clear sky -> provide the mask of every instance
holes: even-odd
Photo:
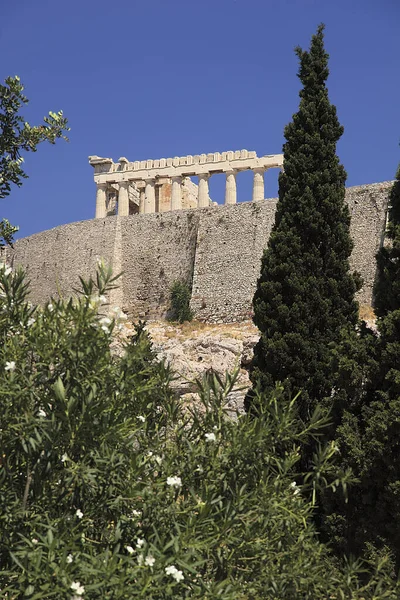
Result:
[[[296,45],[306,48],[320,21],[326,23],[326,48],[330,55],[329,92],[345,131],[337,149],[348,174],[348,186],[393,179],[399,159],[400,124],[399,119],[400,0],[126,0],[120,3],[101,0],[1,0],[0,5],[0,35],[1,77],[19,74],[30,102],[23,115],[32,124],[38,124],[49,110],[63,110],[71,125],[70,142],[39,146],[37,153],[24,156],[29,179],[1,203],[1,216],[20,226],[20,237],[65,223],[94,217],[96,188],[87,158],[91,153],[117,160],[122,155],[132,161],[240,149],[256,150],[259,155],[282,152],[283,130],[298,106],[297,58],[293,50]],[[238,175],[238,198],[243,201],[251,198],[251,173]],[[212,199],[223,202],[224,179],[222,174],[209,179]],[[271,170],[266,177],[266,197],[277,194],[277,170]]]

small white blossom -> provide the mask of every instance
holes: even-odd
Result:
[[[126,545],[126,549],[129,554],[133,554],[134,552],[134,548],[132,546],[128,545],[127,547]]]
[[[66,562],[69,564],[73,562],[73,558],[72,554],[69,554],[66,559]]]
[[[132,510],[131,514],[133,515],[131,516],[139,517],[141,516],[141,512],[137,510],[133,509],[135,510]]]
[[[31,542],[33,543],[31,544],[37,545],[38,543],[38,539],[34,538],[32,538]]]
[[[104,332],[109,333],[109,330],[107,325],[102,325],[101,328]]]
[[[77,596],[81,596],[84,594],[85,590],[84,586],[79,583],[81,582],[77,581],[75,582],[73,582],[70,587],[75,592]]]
[[[105,304],[107,303],[107,299],[104,295],[100,295],[98,299],[100,304]]]
[[[105,325],[110,325],[112,321],[111,320],[109,317],[102,317],[99,321],[100,325],[104,326]]]
[[[30,318],[29,320],[28,318],[27,325],[28,327],[32,326],[35,322],[35,319],[34,318]]]
[[[171,575],[178,583],[184,579],[183,573],[182,571],[177,569],[174,565],[171,565],[165,568],[166,575]]]
[[[67,462],[68,458],[68,455],[65,453],[64,453],[61,458],[61,462],[63,463]]]
[[[206,441],[209,442],[215,442],[216,440],[216,438],[215,433],[206,433],[205,436]]]
[[[8,371],[13,372],[15,370],[16,366],[16,365],[15,361],[6,361],[5,370]]]
[[[171,476],[167,478],[167,485],[174,487],[179,487],[182,485],[182,481],[180,477],[178,476]]]
[[[141,422],[145,422],[145,420],[146,420],[144,416],[140,415],[136,417],[138,418],[137,419],[141,421]]]
[[[47,310],[48,308],[49,312],[53,312],[54,308],[52,303],[50,303],[47,306]]]
[[[145,540],[140,538],[138,538],[136,543],[136,547],[139,548],[143,547],[144,543],[145,545]]]
[[[296,495],[300,493],[300,491],[297,485],[296,481],[293,481],[290,485],[293,491],[293,494]]]
[[[154,458],[154,460],[158,463],[156,464],[161,465],[162,461],[162,458],[160,456],[156,455]]]
[[[147,455],[148,457],[152,457],[153,456],[153,452],[152,451],[148,451]]]
[[[80,519],[82,519],[83,515],[83,512],[78,508],[76,511],[75,515]]]
[[[155,563],[155,558],[153,556],[149,555],[145,558],[144,563],[147,566],[153,567],[153,566]]]
[[[39,409],[38,414],[38,416],[43,418],[47,417],[47,416],[46,412],[42,409]]]
[[[0,264],[2,270],[3,270],[5,276],[6,276],[10,275],[12,271],[11,267],[7,266],[3,263]]]

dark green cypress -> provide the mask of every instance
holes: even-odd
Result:
[[[389,549],[396,562],[397,569],[400,569],[400,166],[389,197],[389,219],[385,244],[377,254],[377,278],[375,288],[375,309],[378,316],[378,333],[363,362],[367,366],[368,376],[362,387],[358,401],[354,401],[356,394],[348,401],[341,418],[341,423],[336,432],[336,440],[339,447],[343,469],[350,467],[358,481],[351,488],[347,505],[338,497],[329,497],[325,503],[325,531],[338,550],[358,555],[367,549],[384,554]]]
[[[262,259],[261,273],[253,301],[254,311],[254,322],[260,330],[261,338],[256,346],[251,372],[253,390],[257,387],[264,391],[272,389],[278,381],[283,382],[291,395],[301,390],[301,413],[305,416],[318,401],[331,394],[334,378],[332,371],[332,348],[339,339],[341,329],[346,326],[355,327],[358,317],[358,305],[354,298],[357,279],[349,273],[349,257],[353,246],[349,231],[350,219],[348,208],[344,201],[346,173],[336,154],[336,145],[344,130],[337,118],[335,106],[330,103],[326,83],[328,75],[328,55],[324,48],[324,26],[320,25],[312,39],[309,52],[296,48],[300,63],[299,75],[302,85],[299,110],[285,129],[284,169],[279,178],[279,196],[274,227]],[[254,411],[256,400],[253,392],[246,397],[246,408]]]
[[[377,255],[377,273],[376,282],[374,288],[374,308],[377,316],[382,317],[392,311],[400,308],[400,164],[396,174],[396,179],[389,195],[389,220],[386,235],[387,242],[380,250]]]

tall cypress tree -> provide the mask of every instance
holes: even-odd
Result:
[[[344,201],[346,173],[336,154],[336,144],[344,131],[337,118],[335,106],[330,103],[326,83],[328,75],[328,55],[324,48],[324,26],[320,25],[312,39],[309,52],[296,47],[300,63],[298,75],[302,83],[299,109],[285,129],[284,169],[279,178],[279,198],[274,226],[266,249],[263,254],[261,272],[253,302],[255,323],[261,331],[261,338],[256,346],[251,372],[252,387],[268,391],[279,381],[283,382],[292,395],[301,389],[300,408],[304,417],[320,399],[330,395],[335,380],[331,367],[332,346],[338,341],[342,327],[356,325],[358,317],[358,305],[354,298],[357,286],[355,277],[349,273],[349,257],[353,246],[349,231],[350,218],[348,208]],[[254,393],[250,392],[246,399],[246,409],[254,411],[256,401]]]
[[[379,317],[377,325],[379,332],[366,360],[368,367],[368,377],[362,388],[359,401],[349,400],[342,415],[341,423],[336,432],[336,441],[340,449],[342,466],[351,468],[359,482],[351,488],[348,503],[344,503],[340,497],[330,497],[325,505],[325,529],[339,550],[359,555],[368,547],[383,551],[388,547],[395,558],[397,569],[400,569],[400,165],[389,198],[389,221],[386,234],[387,242],[377,254],[377,275],[375,289],[375,310]]]
[[[396,179],[389,196],[389,217],[386,238],[387,242],[379,251],[377,255],[377,275],[374,290],[374,305],[375,313],[380,317],[384,317],[390,312],[400,308],[400,164],[396,174]]]

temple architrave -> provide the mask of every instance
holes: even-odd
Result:
[[[241,171],[252,170],[254,174],[252,200],[261,200],[265,198],[264,183],[264,174],[269,168],[283,168],[283,154],[267,155],[259,158],[254,151],[241,150],[153,160],[129,162],[124,156],[115,164],[111,158],[102,158],[98,156],[89,156],[89,162],[94,168],[94,179],[97,187],[95,218],[102,218],[113,215],[125,216],[138,213],[157,213],[192,208],[203,208],[214,204],[209,197],[209,179],[212,175],[226,173],[225,205],[237,204],[236,174]],[[192,176],[198,177],[198,185],[191,181]]]

